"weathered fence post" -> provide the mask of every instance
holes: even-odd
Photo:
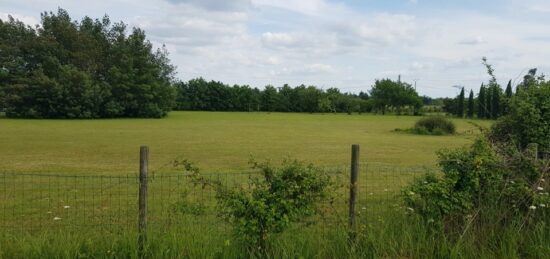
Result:
[[[359,168],[359,160],[360,146],[357,144],[353,144],[352,147],[351,165],[350,186],[349,212],[349,227],[350,241],[353,241],[355,238],[356,227],[355,216],[356,201],[358,192],[358,183],[357,185],[358,180]]]
[[[138,205],[139,209],[138,224],[138,249],[139,257],[143,258],[145,254],[146,233],[147,223],[147,192],[148,172],[149,152],[149,148],[146,146],[140,146],[140,161],[139,184],[139,198]]]

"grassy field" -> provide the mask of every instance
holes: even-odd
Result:
[[[1,171],[14,172],[99,173],[115,174],[136,172],[138,165],[139,145],[150,145],[151,153],[150,169],[161,171],[171,169],[168,164],[175,159],[189,159],[205,170],[237,170],[247,168],[250,155],[259,160],[268,159],[278,161],[286,157],[291,157],[321,165],[341,165],[349,163],[350,145],[355,142],[362,145],[362,161],[389,163],[397,165],[435,165],[435,151],[443,148],[456,147],[468,144],[477,132],[469,120],[456,119],[458,134],[454,136],[423,136],[394,132],[394,128],[410,128],[419,117],[399,116],[327,114],[189,112],[188,112],[172,112],[165,119],[64,120],[31,120],[0,118],[0,136],[2,164]],[[491,122],[474,120],[477,124],[488,126]]]

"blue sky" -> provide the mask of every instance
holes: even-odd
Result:
[[[232,84],[246,84],[261,88],[268,84],[280,86],[284,83],[314,85],[324,88],[335,87],[352,92],[367,91],[377,78],[397,78],[400,74],[402,79],[411,83],[416,80],[419,93],[436,97],[457,95],[456,84],[476,91],[481,83],[488,80],[480,59],[485,55],[493,65],[500,83],[504,84],[511,79],[517,83],[528,68],[537,67],[543,74],[549,70],[550,51],[546,50],[550,42],[550,1],[540,0],[437,1],[433,0],[350,0],[346,1],[326,0],[239,0],[229,1],[207,0],[133,0],[60,1],[38,0],[24,1],[0,0],[0,18],[5,19],[9,14],[30,24],[37,24],[43,11],[56,10],[58,6],[68,10],[75,20],[83,16],[100,17],[107,13],[113,21],[121,21],[145,29],[150,40],[157,46],[166,45],[173,63],[178,66],[178,77],[185,80],[199,76]]]

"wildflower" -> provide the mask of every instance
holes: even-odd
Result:
[[[63,219],[59,217],[54,217],[53,220],[56,221]]]
[[[539,207],[544,208],[547,206],[544,204],[540,204]]]
[[[512,180],[511,179],[510,183],[513,184],[516,182]]]
[[[366,207],[362,207],[362,210],[366,210]]]
[[[544,188],[539,186],[538,188],[537,186],[537,190],[542,191],[544,190]]]
[[[67,205],[62,208],[66,209],[69,209],[71,207]]]
[[[537,208],[536,206],[532,205],[529,207],[529,209],[534,210]]]
[[[545,179],[543,178],[542,177],[541,182],[545,182]]]
[[[427,181],[423,181],[424,185],[425,184],[429,183]]]
[[[412,196],[412,195],[416,194],[415,193],[411,191],[410,190],[408,194]]]

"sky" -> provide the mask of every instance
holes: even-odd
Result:
[[[60,7],[67,10],[73,19],[78,20],[85,16],[100,18],[106,14],[114,21],[123,21],[131,26],[144,29],[149,40],[157,47],[165,45],[169,52],[172,63],[177,66],[177,78],[184,80],[200,77],[230,84],[244,84],[260,88],[268,85],[281,86],[286,83],[295,86],[301,84],[317,86],[324,89],[335,87],[344,92],[368,91],[377,79],[389,78],[396,80],[401,74],[401,80],[416,85],[419,94],[435,97],[457,96],[459,90],[455,86],[464,86],[467,91],[471,89],[477,92],[481,83],[490,80],[480,60],[485,56],[494,67],[497,79],[503,86],[511,79],[516,85],[528,69],[537,67],[540,74],[550,71],[550,0],[464,0],[460,1],[420,0],[238,0],[231,1],[203,0],[95,0],[91,1],[65,0],[58,1],[40,0],[0,0],[0,20],[10,15],[29,24],[39,24],[41,11],[55,11]]]

